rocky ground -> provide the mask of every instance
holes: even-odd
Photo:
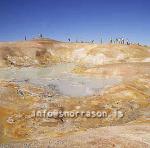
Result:
[[[47,39],[36,39],[36,40],[17,42],[8,42],[0,43],[0,67],[8,67],[13,66],[17,67],[42,66],[50,66],[57,63],[65,63],[72,62],[81,65],[90,66],[108,64],[119,63],[142,62],[150,62],[150,50],[148,46],[131,45],[115,44],[102,44],[80,43],[65,43]]]
[[[0,43],[0,105],[0,147],[49,147],[96,147],[102,147],[132,148],[137,147],[146,148],[150,147],[150,70],[149,66],[150,48],[136,45],[103,45],[82,43],[64,43],[45,39],[14,43]],[[55,117],[51,118],[40,116],[35,116],[35,111],[45,111],[66,112],[97,112],[106,113],[104,117],[100,116],[92,117],[87,114],[85,116],[69,117],[71,116],[64,117],[56,115]]]

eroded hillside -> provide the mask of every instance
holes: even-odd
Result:
[[[150,58],[150,48],[148,47],[141,46],[137,45],[133,45],[111,44],[105,44],[101,45],[101,44],[79,43],[65,43],[52,40],[44,39],[37,39],[39,40],[34,40],[21,42],[5,43],[0,43],[0,67],[13,66],[21,67],[24,66],[49,66],[53,64],[59,63],[72,62],[79,64],[86,65],[98,65],[114,63],[133,62],[148,62],[150,61],[149,56]]]
[[[90,148],[88,147],[102,148],[106,147],[111,148],[115,147],[122,148],[128,147],[135,148],[150,148],[150,48],[137,45],[109,44],[70,43],[66,43],[45,39],[10,43],[0,43],[0,143],[2,147],[5,146],[17,148],[24,147],[55,147],[60,148],[73,147]],[[59,112],[80,113],[79,116],[72,117],[70,116],[58,116],[58,113],[53,117],[47,117],[47,112]],[[89,116],[89,113],[100,113],[96,115]]]

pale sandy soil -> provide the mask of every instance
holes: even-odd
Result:
[[[149,53],[149,47],[140,46],[136,45],[131,45],[109,44],[102,44],[104,45],[99,44],[79,43],[64,43],[51,40],[44,39],[42,40],[36,40],[20,42],[8,43],[0,43],[0,67],[14,66],[16,67],[43,66],[50,66],[57,63],[61,63],[72,62],[81,65],[91,66],[98,65],[117,63],[145,62],[149,62],[150,51]]]
[[[0,147],[12,147],[16,148],[25,147],[50,147],[54,148],[75,147],[88,148],[92,147],[99,148],[110,148],[114,147],[119,148],[150,148],[150,67],[149,63],[150,51],[148,47],[133,45],[103,45],[80,43],[65,43],[49,40],[35,40],[31,41],[12,43],[0,43],[0,131]],[[63,111],[77,112],[86,111],[106,111],[109,115],[105,118],[91,118],[83,117],[71,118],[67,117],[43,118],[36,117],[31,115],[34,110]],[[122,116],[118,115],[120,112]]]

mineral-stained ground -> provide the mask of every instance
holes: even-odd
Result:
[[[0,147],[11,147],[15,148],[26,147],[47,147],[54,148],[79,147],[88,148],[92,147],[99,148],[110,148],[114,147],[121,148],[150,148],[150,47],[137,45],[108,44],[72,43],[65,43],[47,39],[38,39],[24,42],[4,43],[0,43]],[[34,114],[39,111],[43,113],[43,111],[58,112],[67,112],[71,113],[80,112],[103,112],[107,113],[107,117],[76,116],[78,117],[63,116],[61,117],[56,115],[55,117],[39,116]]]

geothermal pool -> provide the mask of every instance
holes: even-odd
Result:
[[[71,64],[60,64],[47,68],[36,68],[32,67],[22,68],[1,68],[0,71],[0,79],[5,80],[14,81],[20,84],[20,85],[24,83],[30,83],[36,86],[46,87],[47,86],[54,85],[57,89],[61,95],[75,97],[80,97],[93,95],[99,93],[105,88],[115,85],[121,82],[121,78],[116,76],[113,76],[108,78],[96,77],[79,75],[71,73],[72,69],[74,68],[74,64],[69,63]]]

